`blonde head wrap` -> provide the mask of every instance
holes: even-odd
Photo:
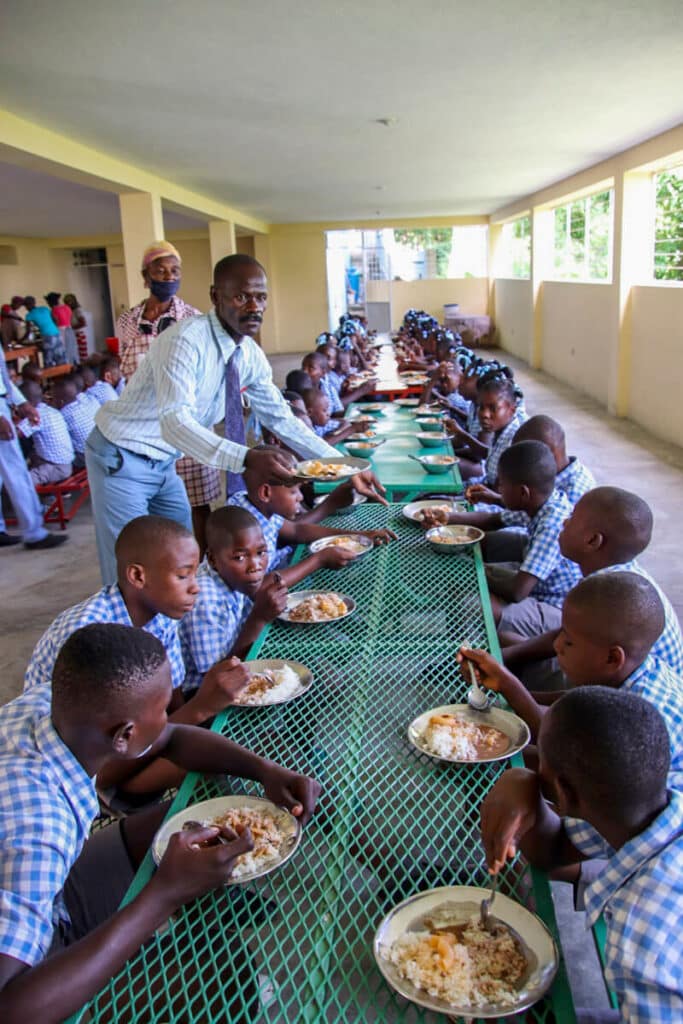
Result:
[[[182,262],[181,257],[177,249],[169,242],[164,240],[160,240],[154,242],[145,249],[142,259],[142,270],[144,270],[154,261],[161,258],[171,256],[176,258],[180,265]]]

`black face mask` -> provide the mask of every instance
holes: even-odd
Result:
[[[177,292],[180,286],[180,279],[158,281],[151,278],[149,286],[151,292],[159,301],[164,302],[172,298]]]

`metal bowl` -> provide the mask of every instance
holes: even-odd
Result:
[[[370,463],[367,459],[345,456],[347,457],[334,457],[317,460],[305,460],[296,464],[293,471],[294,475],[306,480],[317,480],[323,482],[334,482],[343,480],[370,468]],[[317,475],[311,470],[316,461],[326,466],[329,465],[341,467],[346,467],[344,471],[338,475]]]
[[[456,456],[436,455],[418,456],[418,460],[427,473],[434,475],[442,474],[452,470],[455,465],[460,461]]]
[[[385,403],[364,403],[355,406],[355,409],[364,414],[368,414],[374,416],[381,416],[386,415],[389,406]]]
[[[372,456],[373,451],[383,444],[386,439],[366,439],[362,441],[356,441],[348,440],[343,442],[344,446],[352,455],[359,456]]]
[[[425,416],[423,417],[416,417],[415,422],[423,432],[443,432],[443,425],[439,417]]]
[[[416,436],[421,446],[426,448],[439,447],[445,444],[450,440],[450,436],[444,432],[429,432],[418,433]]]
[[[419,398],[400,398],[393,401],[396,406],[408,408],[416,408],[419,404]]]
[[[356,601],[350,596],[334,591],[312,590],[301,590],[288,593],[286,609],[278,617],[278,619],[296,626],[311,627],[324,626],[341,621],[353,613],[356,609]],[[328,593],[335,593],[342,599],[347,609],[346,613],[336,617],[315,622],[302,622],[290,619],[291,610],[307,598]]]
[[[410,725],[407,733],[409,742],[420,752],[435,760],[443,762],[468,765],[495,762],[505,760],[524,749],[530,741],[530,731],[526,723],[514,713],[494,706],[484,711],[477,711],[468,704],[454,704],[434,708],[419,715]],[[509,747],[504,752],[487,758],[473,759],[462,759],[437,755],[425,747],[423,736],[431,717],[438,714],[450,715],[478,725],[487,725],[499,730],[510,739]]]
[[[214,819],[232,808],[245,808],[265,811],[275,819],[284,837],[277,860],[271,861],[260,870],[250,874],[245,874],[234,880],[228,879],[227,885],[243,885],[268,874],[282,866],[295,852],[301,840],[302,830],[298,821],[287,811],[264,798],[242,795],[230,795],[190,805],[167,820],[156,833],[152,846],[152,855],[156,865],[160,862],[172,834],[182,830],[184,821],[205,821]]]
[[[485,534],[481,529],[472,526],[464,525],[450,524],[432,528],[427,531],[425,535],[427,541],[433,549],[442,553],[451,554],[462,553],[481,541]]]
[[[493,912],[497,918],[515,930],[523,941],[529,965],[518,992],[514,1005],[488,1004],[481,1006],[455,1006],[418,988],[400,975],[396,967],[386,958],[385,951],[399,938],[408,932],[423,930],[425,917],[433,917],[435,913],[451,913],[451,908],[465,919],[477,913],[482,900],[490,894],[488,889],[471,886],[445,886],[415,894],[397,905],[380,923],[373,940],[373,951],[378,968],[391,988],[415,1004],[445,1015],[449,1019],[499,1018],[504,1019],[527,1009],[539,1000],[551,985],[559,966],[559,953],[552,935],[538,916],[508,897],[497,892],[494,900]]]

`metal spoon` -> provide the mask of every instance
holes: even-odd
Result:
[[[464,663],[468,671],[470,678],[471,686],[467,694],[467,704],[474,710],[485,712],[489,710],[496,698],[495,692],[488,692],[480,686],[476,674],[475,668],[473,663],[465,658]],[[469,646],[466,642],[463,646]]]
[[[189,831],[197,829],[202,829],[208,827],[199,821],[191,820],[185,820],[182,825],[182,831]],[[228,845],[230,841],[219,832],[215,839],[221,844]]]
[[[496,926],[500,923],[490,915],[490,909],[496,893],[498,881],[498,872],[491,875],[490,888],[490,895],[482,900],[480,907],[480,922],[483,928],[490,933],[494,935]]]

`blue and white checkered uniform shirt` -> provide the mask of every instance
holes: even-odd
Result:
[[[585,899],[587,927],[594,926],[600,915],[604,916],[607,932],[605,951],[605,979],[618,998],[621,1020],[627,1024],[679,1024],[683,1019],[683,991],[679,935],[683,916],[683,794],[670,792],[668,805],[645,830],[616,851],[587,823],[569,819],[565,821],[565,830],[572,844],[587,857],[608,857],[605,868],[586,890]]]
[[[85,450],[85,443],[94,426],[96,412],[100,405],[83,392],[75,400],[62,408],[61,412],[66,424],[76,453],[83,454]]]
[[[327,459],[338,456],[338,452],[319,438],[292,414],[290,407],[272,381],[272,370],[265,354],[253,339],[244,336],[238,347],[212,311],[206,315],[191,317],[172,325],[158,336],[116,403],[106,403],[97,413],[96,422],[102,434],[113,444],[158,461],[187,455],[208,466],[242,473],[247,447],[217,436],[212,427],[223,419],[225,411],[225,366],[236,349],[241,387],[257,420],[280,438],[302,458]]]
[[[595,479],[592,474],[577,457],[571,456],[568,465],[556,476],[555,488],[565,494],[573,507],[583,495],[597,486]],[[500,515],[505,526],[511,526],[528,527],[529,518],[525,512],[502,509]],[[481,508],[486,508],[482,503]]]
[[[292,553],[292,546],[278,547],[278,538],[280,530],[284,522],[284,517],[274,513],[269,517],[263,514],[250,500],[246,491],[240,491],[230,496],[228,504],[240,506],[250,512],[257,520],[262,530],[268,549],[269,560],[268,565],[268,572],[272,571],[279,566],[286,565]]]
[[[478,414],[478,406],[476,401],[470,401],[470,408],[467,415],[467,420],[465,428],[468,433],[472,436],[477,437],[480,429]]]
[[[32,435],[35,453],[43,460],[59,465],[72,463],[75,456],[74,448],[65,419],[59,411],[41,401],[36,408],[40,417],[40,424],[34,431]]]
[[[665,624],[663,632],[653,646],[650,653],[670,667],[677,676],[683,676],[683,638],[678,618],[669,600],[650,574],[634,559],[629,562],[610,566],[597,571],[598,573],[621,572],[631,572],[636,573],[647,579],[656,590],[664,607],[665,617]]]
[[[520,425],[528,418],[526,414],[518,408],[509,423],[497,434],[485,463],[485,480],[488,486],[495,486],[498,478],[498,467],[500,459],[505,450],[511,445],[515,434]]]
[[[328,385],[333,388],[338,396],[340,395],[342,386],[345,380],[347,375],[340,374],[335,370],[328,370],[325,378],[328,382]]]
[[[253,606],[253,602],[245,595],[229,588],[220,576],[205,560],[199,568],[197,579],[200,589],[193,610],[181,620],[179,632],[182,652],[186,670],[185,691],[195,690],[201,683],[204,674],[218,662],[228,657]]]
[[[634,670],[631,674],[620,686],[621,690],[633,692],[654,705],[659,711],[666,723],[670,740],[671,761],[669,775],[669,785],[679,791],[683,790],[683,679],[651,652],[643,663]]]
[[[94,623],[113,623],[121,625],[133,626],[118,584],[110,584],[78,604],[62,612],[53,622],[41,638],[33,651],[25,676],[24,687],[25,691],[37,685],[50,685],[54,664],[60,649],[71,634],[81,627]],[[178,634],[178,621],[158,613],[142,628],[160,640],[165,649],[171,666],[173,687],[182,685],[185,672]]]
[[[464,398],[457,390],[448,394],[441,394],[440,390],[435,387],[434,392],[446,401],[448,407],[466,419],[469,425],[469,417],[474,403]]]
[[[110,401],[118,400],[119,396],[116,389],[107,381],[100,380],[86,390],[86,394],[93,398],[95,398],[100,405]]]
[[[91,825],[98,813],[98,803],[94,781],[58,735],[51,720],[49,687],[37,687],[0,708],[0,953],[30,966],[37,964],[46,956],[60,920],[68,924],[69,918],[61,895],[66,879],[88,836]]]
[[[538,580],[531,593],[531,597],[561,608],[567,593],[582,577],[580,566],[561,555],[558,539],[564,522],[571,513],[572,508],[565,494],[555,489],[540,509],[529,521],[529,538],[520,570],[535,576]]]
[[[320,388],[328,399],[330,415],[333,415],[338,412],[342,412],[344,408],[340,398],[339,392],[335,387],[333,383],[329,378],[329,373],[321,378],[320,384]]]

